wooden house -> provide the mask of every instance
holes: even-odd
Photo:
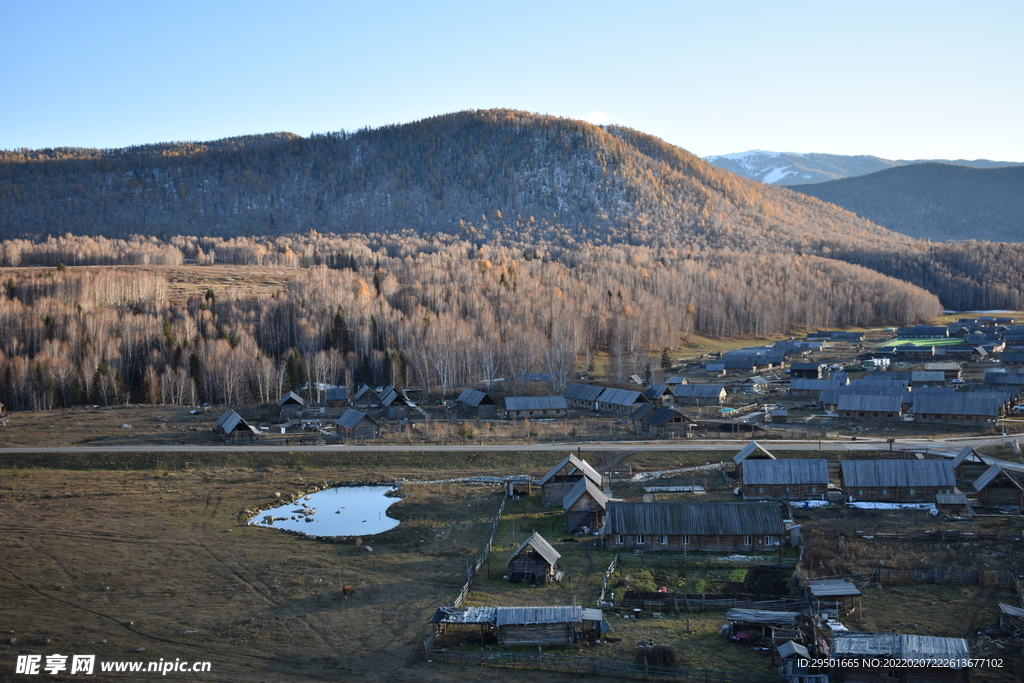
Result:
[[[563,397],[569,407],[595,411],[597,410],[597,400],[606,387],[573,383],[568,386],[563,393]]]
[[[960,362],[954,361],[942,361],[940,362],[931,362],[924,365],[925,371],[941,371],[944,375],[944,379],[950,380],[960,378],[962,374],[962,370]]]
[[[349,401],[348,396],[348,391],[347,387],[339,386],[326,387],[325,400],[326,406],[343,407],[347,406]]]
[[[745,393],[758,394],[767,392],[770,388],[770,382],[765,378],[760,375],[748,378],[742,382],[741,387]]]
[[[689,436],[694,427],[694,422],[690,419],[675,409],[662,406],[643,413],[638,419],[634,417],[634,423],[639,433],[662,438],[676,438]]]
[[[847,683],[969,683],[971,650],[965,639],[889,633],[834,632],[829,656],[833,675]]]
[[[628,503],[612,501],[608,505],[603,536],[605,547],[610,549],[665,550],[761,551],[780,548],[784,532],[780,508],[777,503],[731,502],[709,503]]]
[[[646,386],[642,394],[645,400],[657,405],[661,405],[667,402],[672,402],[674,395],[670,387],[665,384],[654,384]]]
[[[541,503],[545,506],[562,505],[565,497],[576,485],[580,480],[585,478],[589,479],[599,487],[603,489],[604,481],[601,475],[583,459],[573,454],[570,454],[549,471],[539,482],[542,493]]]
[[[982,458],[980,454],[971,446],[964,446],[951,463],[957,481],[973,481],[987,470],[989,466]]]
[[[986,424],[1004,416],[1004,404],[1001,398],[978,393],[957,392],[951,395],[923,395],[914,399],[913,412],[915,422],[928,422]]]
[[[726,368],[724,364],[720,363],[710,363],[705,365],[705,372],[708,377],[720,377],[726,375]]]
[[[1014,474],[1001,468],[998,464],[993,464],[973,482],[973,487],[977,495],[979,504],[987,507],[1008,508],[1024,508],[1024,487]]]
[[[255,427],[247,423],[237,412],[229,409],[219,417],[216,424],[218,431],[229,438],[234,439],[250,439],[263,434]]]
[[[567,410],[567,404],[564,396],[530,396],[526,397],[506,397],[505,402],[505,411],[507,419],[548,418],[565,417]]]
[[[479,418],[497,418],[497,403],[487,394],[478,390],[467,388],[460,395],[456,401],[456,405],[462,412],[472,414]]]
[[[934,503],[936,494],[953,492],[955,481],[951,462],[946,460],[843,460],[841,464],[841,476],[844,495],[851,501],[865,501],[911,503]]]
[[[585,533],[603,528],[609,498],[602,490],[599,485],[594,483],[590,478],[583,477],[563,499],[563,508],[565,520],[565,529],[567,533]]]
[[[380,404],[378,392],[365,384],[361,384],[357,389],[351,400],[351,405],[360,408],[379,408]]]
[[[349,408],[336,422],[338,433],[347,438],[363,439],[378,438],[380,434],[380,429],[378,423],[371,418],[366,413]]]
[[[727,393],[723,385],[702,385],[686,384],[674,386],[672,390],[675,397],[675,402],[680,405],[707,406],[714,406],[721,405],[726,399]]]
[[[825,499],[829,483],[828,462],[824,459],[747,459],[743,466],[741,488],[743,497],[750,499],[781,499],[790,500]]]
[[[791,379],[825,379],[826,365],[819,363],[792,363],[789,370]]]
[[[793,396],[804,396],[818,398],[823,391],[837,389],[850,383],[848,379],[802,379],[796,378],[791,380],[789,394]]]
[[[525,606],[521,607],[471,607],[463,609],[442,606],[436,611],[430,621],[434,628],[435,637],[441,638],[452,629],[462,626],[480,632],[481,642],[493,633],[501,647],[521,646],[536,647],[566,647],[582,639],[595,640],[601,637],[603,616],[602,610],[575,606]]]
[[[843,393],[838,396],[837,411],[841,418],[860,420],[866,419],[888,421],[901,421],[903,414],[903,400],[901,396]]]
[[[277,402],[281,417],[289,417],[294,416],[303,410],[305,406],[305,400],[294,391],[290,391]]]
[[[734,456],[733,461],[736,466],[737,476],[742,479],[743,463],[749,459],[763,459],[776,460],[775,456],[769,451],[755,441],[750,441]]]
[[[557,569],[557,561],[561,556],[536,530],[530,537],[526,539],[512,555],[507,562],[507,573],[510,583],[522,583],[545,584],[561,578],[561,574]]]
[[[610,412],[621,415],[630,415],[638,404],[651,402],[639,391],[613,388],[609,387],[604,389],[596,400],[596,410],[603,412]]]
[[[409,418],[414,405],[410,399],[403,392],[392,385],[390,385],[381,391],[379,395],[380,407],[386,417],[390,419],[400,419]]]
[[[670,388],[679,385],[688,384],[689,382],[687,378],[683,376],[673,376],[666,379],[665,382]]]

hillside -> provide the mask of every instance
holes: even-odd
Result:
[[[860,176],[895,167],[927,163],[938,163],[977,168],[995,168],[1017,165],[1016,162],[991,161],[983,159],[973,160],[893,160],[867,155],[840,155],[836,154],[776,152],[760,150],[752,150],[745,152],[704,157],[706,161],[736,174],[765,183],[790,186],[803,184],[820,183],[844,178]]]
[[[894,168],[863,176],[809,185],[791,185],[790,189],[839,206],[891,229],[910,236],[935,240],[960,240],[971,239],[1013,242],[1024,242],[1024,166],[984,169],[933,163]]]

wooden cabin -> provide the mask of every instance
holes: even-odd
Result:
[[[218,430],[229,439],[249,441],[256,437],[263,435],[257,428],[247,423],[237,412],[229,409],[219,417],[216,424]]]
[[[573,454],[570,454],[549,471],[540,481],[542,496],[541,503],[545,506],[562,505],[566,495],[572,490],[581,479],[587,478],[596,484],[599,489],[604,487],[604,478],[583,459]]]
[[[775,503],[744,502],[696,503],[629,503],[609,501],[604,529],[604,546],[610,549],[670,550],[761,551],[780,548],[784,531],[780,507]]]
[[[557,561],[561,555],[536,531],[512,554],[507,563],[507,573],[509,581],[513,583],[524,583],[543,584],[561,579],[561,573],[557,569]]]
[[[505,402],[506,419],[549,418],[564,417],[567,412],[567,404],[565,398],[561,396],[524,396],[520,397],[506,397]]]
[[[775,456],[755,441],[751,441],[739,451],[733,459],[738,477],[742,478],[742,472],[743,464],[746,460],[763,459],[776,460]]]
[[[953,492],[955,481],[951,462],[944,460],[843,460],[841,464],[841,477],[844,496],[851,501],[868,501],[902,503],[934,503],[936,494],[948,494]]]
[[[467,388],[460,395],[456,401],[457,408],[465,413],[473,414],[478,418],[497,418],[497,404],[490,395],[475,389]]]
[[[974,489],[977,493],[979,504],[986,507],[1007,508],[1024,508],[1024,485],[1011,473],[1002,469],[998,464],[993,464],[973,482]]]
[[[585,533],[598,530],[604,526],[607,505],[609,500],[608,496],[588,477],[581,478],[570,492],[563,498],[563,508],[565,520],[565,529],[567,533]]]
[[[279,400],[278,405],[281,417],[290,417],[294,416],[303,410],[305,406],[305,400],[294,391],[290,391]]]
[[[743,497],[751,499],[783,499],[790,500],[825,499],[829,482],[828,462],[824,459],[749,459],[744,463],[741,487]]]
[[[936,494],[935,506],[939,513],[945,517],[956,518],[968,518],[976,516],[976,512],[964,493],[955,488],[954,493],[948,494]]]
[[[347,409],[336,422],[338,433],[347,438],[354,438],[358,439],[371,438],[378,438],[380,434],[380,429],[378,423],[371,418],[365,413],[352,409]]]
[[[974,481],[990,467],[982,458],[980,454],[972,446],[965,446],[951,462],[954,472],[957,481]]]

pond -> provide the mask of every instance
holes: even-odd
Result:
[[[284,504],[261,512],[249,520],[249,524],[288,530],[312,536],[363,536],[381,533],[399,525],[399,521],[386,515],[387,508],[400,499],[384,495],[397,487],[390,486],[345,486],[330,488],[304,496],[293,502]]]

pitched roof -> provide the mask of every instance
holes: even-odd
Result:
[[[929,661],[931,666],[958,669],[966,667],[971,654],[970,647],[965,639],[886,633],[837,632],[833,634],[833,641],[830,659],[840,659],[885,657],[902,660]],[[964,666],[950,666],[950,660],[961,660]]]
[[[478,390],[467,388],[461,393],[456,402],[475,408],[479,406],[485,399],[489,398],[487,394]],[[488,404],[494,404],[493,399]]]
[[[509,563],[524,550],[527,546],[531,547],[547,561],[551,565],[555,565],[560,555],[550,544],[547,540],[542,537],[538,532],[534,531],[530,537],[526,539],[510,557],[508,561]]]
[[[980,455],[973,447],[968,445],[963,447],[963,448],[952,461],[951,465],[954,469],[964,462],[969,460],[973,462],[983,462]]]
[[[631,406],[637,403],[642,393],[637,391],[624,389],[610,388],[603,389],[596,402],[614,405]]]
[[[642,393],[645,398],[652,400],[657,400],[662,398],[667,394],[672,393],[667,385],[653,384],[646,387]]]
[[[326,390],[326,401],[343,400],[347,400],[348,396],[347,387],[328,387]]]
[[[790,391],[821,391],[833,389],[837,389],[847,384],[847,382],[836,379],[822,379],[796,378],[791,380],[790,387]]]
[[[585,459],[577,458],[575,454],[570,454],[549,471],[539,482],[542,487],[545,484],[566,468],[568,476],[574,476],[578,474],[590,479],[599,485],[602,483],[602,477]]]
[[[278,405],[280,407],[291,404],[303,406],[305,402],[303,398],[293,391],[290,391],[279,400]]]
[[[368,417],[367,414],[362,412],[351,409],[349,409],[339,417],[335,424],[339,427],[345,429],[350,429],[355,427],[359,422],[365,418],[369,420],[375,425],[378,424],[373,419]]]
[[[584,618],[584,608],[577,606],[527,606],[525,607],[500,607],[496,608],[495,620],[494,624],[496,628],[510,625],[580,623]]]
[[[595,401],[605,388],[605,387],[594,385],[587,385],[576,383],[572,383],[564,390],[563,395],[566,399],[580,400],[585,401]]]
[[[742,449],[741,449],[733,459],[735,464],[739,464],[752,456],[755,452],[763,454],[768,458],[774,460],[775,456],[755,441],[751,441]]]
[[[1006,472],[997,464],[992,464],[989,468],[976,479],[973,483],[975,491],[980,492],[995,480],[1000,474],[1004,474],[1006,478],[1018,488],[1024,489],[1020,483],[1013,477]]]
[[[800,613],[788,611],[765,610],[742,608],[734,608],[727,611],[725,617],[727,621],[732,622],[782,625],[796,623]]]
[[[903,409],[903,400],[901,396],[896,396],[865,394],[842,394],[838,396],[837,411],[853,411],[870,412],[901,413]]]
[[[1002,400],[998,398],[962,392],[958,392],[952,395],[940,395],[928,394],[917,397],[914,402],[913,410],[915,414],[942,414],[989,417],[998,417],[1003,406]]]
[[[641,417],[642,421],[654,427],[660,427],[678,418],[682,418],[681,421],[687,423],[692,423],[692,421],[677,410],[667,407],[659,407]]]
[[[629,503],[610,501],[607,508],[605,534],[694,535],[782,535],[783,527],[779,505],[774,503],[725,502],[713,503]]]
[[[842,479],[845,487],[875,488],[882,487],[902,488],[911,487],[931,487],[952,488],[955,484],[955,479],[950,461],[944,460],[843,460],[841,464]]]
[[[828,462],[824,459],[790,459],[764,460],[752,459],[743,463],[742,477],[744,485],[787,485],[820,484],[827,485],[829,481]]]
[[[860,591],[851,581],[842,579],[827,579],[823,580],[810,581],[808,587],[812,596],[816,597],[839,596],[852,596],[861,595]]]
[[[685,398],[700,398],[719,399],[725,391],[724,387],[720,385],[686,384],[673,386],[672,391],[676,397]]]
[[[241,430],[252,429],[237,412],[229,409],[218,418],[217,425],[226,434],[234,431],[241,425]]]
[[[566,399],[562,396],[523,396],[519,397],[506,397],[505,402],[505,409],[509,411],[532,410],[566,410],[567,406]]]
[[[575,503],[586,493],[602,508],[606,508],[609,499],[607,495],[602,491],[600,487],[587,477],[583,477],[577,483],[563,498],[563,509],[568,510]]]
[[[650,413],[656,409],[654,405],[646,403],[639,405],[635,411],[630,415],[630,419],[635,420],[639,420]]]

